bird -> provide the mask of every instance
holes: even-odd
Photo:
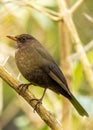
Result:
[[[21,90],[24,85],[24,89],[28,89],[29,85],[39,86],[45,89],[44,90],[44,91],[41,98],[39,99],[35,99],[38,101],[37,104],[42,103],[42,101],[47,89],[49,89],[58,94],[60,94],[64,96],[64,97],[68,99],[75,108],[80,115],[88,117],[89,116],[87,112],[83,107],[78,101],[72,93],[69,88],[68,85],[67,81],[63,73],[56,62],[48,51],[36,38],[29,34],[22,34],[14,36],[12,36],[8,35],[7,37],[15,41],[16,41],[17,49],[15,53],[15,60],[18,68],[21,73],[21,74],[31,83],[27,84],[27,88],[25,84],[21,85],[19,85],[21,89],[19,90]]]

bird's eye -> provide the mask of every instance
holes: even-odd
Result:
[[[19,41],[22,43],[23,43],[27,40],[26,39],[25,37],[21,37],[20,39],[19,37]]]

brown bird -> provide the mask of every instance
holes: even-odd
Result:
[[[86,111],[80,104],[70,91],[68,87],[67,81],[66,80],[62,72],[53,58],[49,53],[39,42],[39,41],[32,36],[28,34],[20,34],[22,35],[12,36],[6,36],[9,38],[17,42],[17,50],[15,56],[16,63],[21,73],[30,83],[36,86],[40,86],[44,88],[44,91],[42,96],[40,99],[36,99],[38,100],[37,104],[40,103],[41,103],[47,89],[49,89],[53,91],[66,97],[73,105],[81,116],[88,116],[88,114]],[[26,87],[25,84],[24,87]],[[28,85],[27,86],[28,88]]]

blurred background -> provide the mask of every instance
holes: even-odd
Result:
[[[14,77],[24,83],[28,82],[20,75],[15,63],[14,57],[16,49],[16,46],[13,41],[10,40],[5,36],[10,35],[16,35],[24,33],[28,33],[32,35],[40,41],[48,50],[54,58],[64,73],[67,78],[68,82],[70,88],[73,92],[75,96],[89,114],[90,118],[80,117],[73,107],[63,97],[52,92],[48,90],[43,100],[43,104],[50,112],[54,114],[55,118],[61,122],[63,126],[63,130],[93,130],[93,89],[89,83],[85,74],[82,66],[79,60],[79,54],[76,53],[74,41],[72,37],[64,23],[58,19],[60,9],[59,5],[61,0],[46,0],[48,1],[42,0],[0,0],[0,64]],[[25,100],[21,97],[0,78],[0,130],[49,130],[49,128],[42,120],[37,113],[33,113],[33,109],[27,104]],[[77,9],[73,13],[73,20],[79,36],[90,64],[92,69],[93,67],[93,9],[93,5],[91,0],[80,0],[82,2]],[[30,90],[34,93],[37,98],[41,97],[43,89],[39,87],[30,86]],[[66,0],[68,7],[69,8],[73,7],[79,0]]]

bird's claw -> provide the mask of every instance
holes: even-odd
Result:
[[[18,84],[18,89],[19,95],[24,93],[28,88],[29,84],[20,84],[19,86]]]
[[[35,112],[38,106],[40,106],[42,103],[42,99],[41,98],[39,99],[31,99],[30,103],[31,102],[35,100],[37,101],[34,108],[33,112]]]

